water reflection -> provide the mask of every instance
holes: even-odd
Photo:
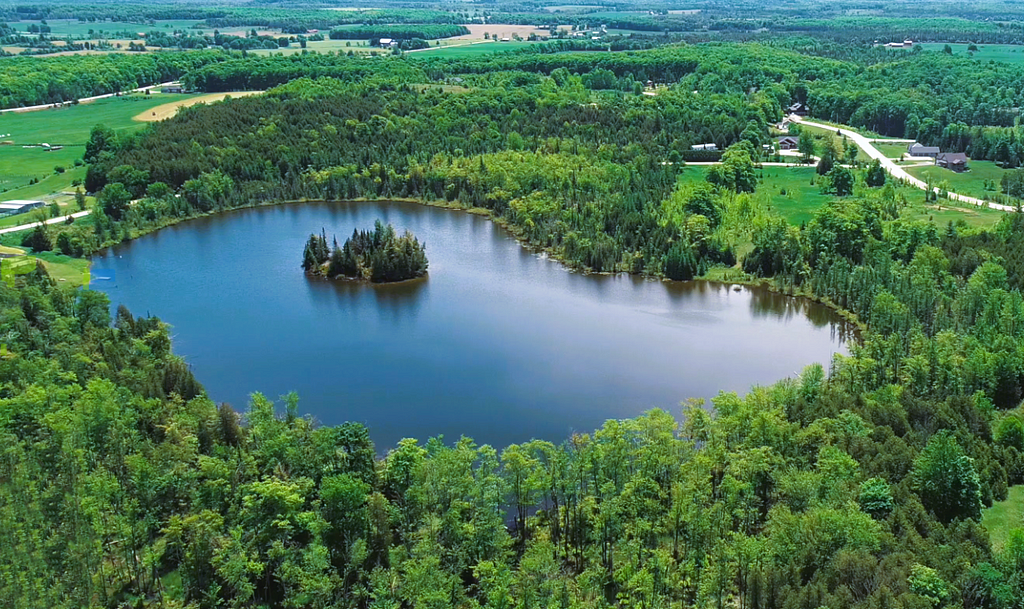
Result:
[[[828,363],[836,351],[843,352],[843,323],[824,306],[755,288],[700,282],[665,282],[624,275],[582,275],[525,248],[483,217],[400,202],[306,204],[248,209],[188,222],[122,245],[95,257],[96,268],[109,268],[117,279],[93,284],[140,315],[149,310],[174,326],[175,350],[187,358],[214,399],[243,406],[252,390],[274,397],[295,389],[301,396],[300,408],[328,425],[352,419],[367,424],[375,441],[384,449],[402,437],[467,436],[499,446],[536,437],[558,441],[572,430],[591,431],[608,418],[630,417],[656,406],[678,414],[680,402],[692,397],[710,398],[721,390],[742,392],[796,373],[810,362]],[[422,280],[390,285],[373,285],[308,278],[299,268],[303,244],[311,231],[342,239],[379,219],[414,232],[426,245],[431,272]]]

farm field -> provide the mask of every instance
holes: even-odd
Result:
[[[980,61],[993,61],[1017,64],[1024,63],[1024,46],[1020,45],[1000,44],[977,44],[978,51],[973,52],[973,58]],[[949,44],[953,51],[954,56],[965,56],[972,52],[967,50],[968,44]],[[946,43],[921,43],[923,50],[941,52]]]
[[[181,99],[162,104],[153,108],[147,109],[133,117],[133,121],[148,122],[160,121],[174,116],[180,109],[200,104],[211,103],[237,97],[244,97],[262,93],[262,91],[238,91],[227,93],[216,93],[204,95],[189,96],[185,99]]]
[[[101,38],[103,31],[110,34],[126,32],[146,32],[154,30],[162,30],[189,29],[199,21],[197,20],[160,20],[150,24],[137,22],[133,23],[125,22],[98,21],[94,22],[81,22],[77,20],[63,20],[55,19],[46,21],[51,30],[49,36],[54,38],[71,36],[77,38]],[[29,25],[43,25],[40,21],[25,20],[8,23],[21,33],[28,33]]]
[[[372,52],[387,53],[387,50],[376,47],[369,47],[369,40],[336,40],[326,39],[322,41],[307,41],[307,49],[302,49],[299,44],[293,44],[288,47],[273,49],[254,49],[247,52],[251,54],[262,55],[280,54],[285,55],[299,54],[303,51],[325,53],[331,52],[344,53],[351,51],[357,53],[368,54]]]
[[[116,130],[140,129],[145,124],[132,118],[157,106],[194,99],[187,95],[154,93],[150,95],[137,94],[99,100],[86,104],[22,113],[6,113],[0,116],[0,134],[10,134],[0,139],[8,144],[0,146],[0,189],[4,199],[33,198],[68,189],[74,179],[84,179],[84,168],[74,168],[74,161],[82,157],[90,130],[99,123]],[[37,145],[42,143],[64,147],[60,151],[46,152],[44,148],[22,148],[26,145]],[[62,174],[55,173],[55,166],[64,166],[67,171]],[[38,184],[28,185],[32,178],[40,180]]]
[[[461,45],[453,45],[437,47],[411,52],[421,56],[470,57],[528,47],[532,45],[545,44],[542,42],[510,41],[508,42],[484,42]]]

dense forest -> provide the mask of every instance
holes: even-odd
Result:
[[[27,235],[26,246],[79,256],[182,220],[238,207],[298,200],[400,198],[480,212],[574,268],[684,280],[725,268],[784,292],[814,298],[846,313],[861,328],[848,353],[765,387],[608,423],[593,432],[496,448],[465,438],[409,439],[378,447],[359,423],[327,428],[300,414],[300,396],[252,396],[248,404],[215,404],[172,348],[167,326],[155,318],[137,318],[96,291],[67,288],[38,271],[0,285],[0,607],[298,607],[372,609],[579,609],[683,607],[706,609],[1021,609],[1024,596],[1024,523],[1013,523],[1003,545],[993,546],[980,514],[1024,479],[1024,219],[1011,213],[990,230],[911,218],[907,193],[875,167],[843,166],[828,142],[818,148],[830,167],[814,178],[829,200],[800,226],[777,216],[757,162],[775,124],[793,101],[807,101],[813,115],[1020,164],[1021,69],[942,53],[848,49],[803,38],[769,44],[680,45],[635,52],[512,53],[474,58],[358,58],[316,54],[258,57],[216,52],[43,60],[79,90],[100,87],[87,77],[122,63],[134,82],[178,68],[189,85],[208,90],[273,87],[267,94],[188,109],[131,135],[96,126],[85,147],[86,187],[97,198],[89,221],[43,226]],[[387,279],[399,266],[426,269],[421,244],[380,224],[330,248],[323,232],[307,241],[302,266]],[[48,77],[15,61],[3,93],[13,105],[79,92],[20,88]],[[716,143],[719,162],[696,180],[683,173],[694,144]],[[1024,173],[1008,173],[1007,188],[1024,188]],[[150,72],[128,72],[136,60],[154,62]],[[404,265],[374,264],[401,252]],[[988,5],[955,9],[985,15]]]
[[[280,415],[265,397],[255,394],[241,418],[230,406],[213,404],[170,351],[165,326],[119,309],[112,328],[104,295],[61,288],[43,275],[27,276],[14,288],[0,286],[6,347],[0,429],[5,441],[1,472],[0,597],[11,607],[80,607],[147,603],[166,606],[395,607],[712,607],[735,603],[748,607],[1015,607],[1024,592],[1024,532],[1017,532],[996,552],[977,520],[982,507],[1024,480],[1024,425],[1019,407],[1019,320],[1024,314],[1018,283],[998,262],[977,260],[1024,234],[1019,218],[1010,219],[993,232],[911,230],[870,197],[826,208],[804,229],[783,230],[805,257],[786,258],[776,276],[783,282],[802,282],[861,313],[864,343],[826,369],[812,365],[794,379],[754,390],[744,398],[725,393],[715,400],[713,416],[694,402],[679,420],[659,410],[566,439],[495,448],[472,443],[406,440],[379,455],[362,426],[321,427],[298,415],[299,400],[288,395]],[[770,251],[772,224],[759,233],[760,251]]]
[[[372,231],[354,230],[352,235],[340,247],[335,239],[332,247],[328,245],[326,235],[322,230],[321,235],[311,234],[304,247],[302,265],[303,270],[308,274],[336,278],[341,277],[365,280],[376,283],[403,281],[423,276],[427,272],[428,262],[425,253],[425,245],[420,243],[416,237],[407,231],[402,235],[397,235],[393,225],[384,225],[378,219]]]

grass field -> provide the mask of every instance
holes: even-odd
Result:
[[[1004,44],[978,44],[978,51],[973,52],[973,58],[982,61],[994,61],[1015,64],[1024,63],[1024,46]],[[955,56],[966,56],[970,54],[967,44],[949,44]],[[945,45],[944,43],[921,43],[922,49],[929,51],[942,51]]]
[[[763,180],[758,187],[758,192],[765,192],[770,196],[772,210],[781,215],[792,224],[799,225],[810,220],[813,216],[815,211],[831,199],[832,195],[822,194],[818,185],[819,178],[814,167],[765,167],[762,172]]]
[[[1010,487],[1008,497],[1005,501],[995,502],[992,507],[982,511],[982,524],[988,530],[993,549],[997,552],[1001,550],[1011,529],[1024,528],[1024,486],[1019,485]]]
[[[84,155],[84,146],[94,125],[103,124],[115,130],[130,130],[145,126],[132,118],[160,105],[194,99],[187,95],[155,93],[151,95],[136,94],[100,100],[86,104],[22,113],[7,113],[0,115],[0,134],[11,134],[0,139],[10,144],[0,145],[0,190],[3,199],[37,198],[49,193],[69,188],[73,180],[84,178],[84,168],[75,168],[73,163]],[[63,150],[47,152],[42,148],[23,148],[24,145],[36,145],[42,143],[64,146]],[[54,166],[63,166],[68,170],[63,174],[55,174]],[[40,180],[40,184],[28,185],[29,181],[34,178]]]
[[[306,51],[324,53],[333,52],[346,53],[351,50],[356,53],[367,54],[374,51],[385,55],[390,52],[378,47],[369,47],[369,40],[335,40],[328,39],[321,41],[308,41]],[[285,55],[299,54],[304,50],[297,44],[293,44],[289,47],[276,49],[256,49],[247,52],[252,54],[267,55],[279,53]]]
[[[189,29],[199,21],[195,20],[159,20],[153,24],[118,22],[81,22],[76,19],[68,20],[53,19],[46,22],[52,30],[49,36],[54,38],[71,36],[76,38],[101,37],[101,32],[112,33],[126,31],[136,33],[156,30],[165,31],[172,31],[176,29]],[[8,24],[21,33],[28,33],[29,24],[42,25],[39,21],[27,20],[12,22]],[[213,28],[206,28],[211,33]],[[89,35],[92,29],[93,34]]]
[[[875,142],[873,143],[874,147],[884,154],[886,158],[894,159],[898,159],[907,153],[907,144],[901,143],[895,144]]]
[[[957,203],[943,199],[928,203],[924,203],[924,191],[917,189],[908,189],[904,192],[910,205],[903,212],[903,217],[914,220],[926,220],[934,223],[940,227],[944,227],[951,222],[956,223],[961,220],[973,227],[993,228],[1007,213],[989,208]]]
[[[908,167],[907,171],[913,176],[926,181],[930,180],[934,186],[939,186],[946,182],[949,189],[958,193],[979,198],[991,197],[999,192],[1000,181],[1006,170],[989,161],[972,161],[968,164],[969,170],[961,173],[955,172],[931,165],[918,167]],[[995,184],[995,191],[989,191],[984,188],[986,179]]]
[[[507,42],[483,42],[471,44],[442,46],[414,52],[415,56],[448,57],[470,57],[527,47],[532,45],[545,44],[542,42],[511,41]]]
[[[820,192],[819,180],[814,167],[779,167],[769,166],[759,170],[761,181],[757,188],[757,193],[762,193],[770,197],[770,209],[794,225],[798,226],[812,219],[815,212],[833,197]],[[941,228],[950,222],[962,220],[973,227],[991,227],[998,223],[1005,214],[992,209],[960,204],[941,199],[936,202],[924,203],[924,191],[910,187],[902,187],[899,191],[909,203],[902,213],[907,219],[931,221]],[[703,180],[708,166],[692,166],[686,168],[680,176],[680,182],[687,183]]]

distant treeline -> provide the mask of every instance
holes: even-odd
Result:
[[[67,56],[40,58],[4,58],[0,76],[0,107],[5,108],[71,101],[79,98],[128,90],[133,88],[177,79],[201,66],[221,61],[229,57],[219,52],[200,52],[155,54]]]

